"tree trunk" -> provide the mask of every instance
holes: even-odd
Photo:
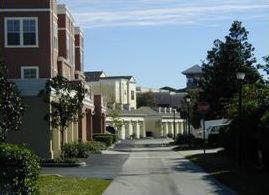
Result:
[[[64,140],[64,132],[65,128],[63,127],[60,128],[61,138],[61,152],[63,150]]]

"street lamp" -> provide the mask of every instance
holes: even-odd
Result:
[[[189,97],[186,98],[187,105],[188,115],[187,119],[188,127],[188,142],[190,145],[190,106],[191,98]]]
[[[239,104],[238,109],[239,125],[239,165],[242,165],[242,81],[243,81],[245,77],[245,73],[242,71],[238,71],[236,74],[236,76],[239,81],[239,102],[238,102]]]

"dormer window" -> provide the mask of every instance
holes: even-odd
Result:
[[[38,47],[38,25],[37,18],[33,17],[21,18],[15,17],[13,18],[5,18],[5,46],[8,47]]]

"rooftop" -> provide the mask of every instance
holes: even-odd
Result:
[[[202,74],[202,69],[199,65],[195,65],[182,72],[182,74],[186,75],[191,74]]]

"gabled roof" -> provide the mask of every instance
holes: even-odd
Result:
[[[202,74],[202,69],[199,65],[195,65],[182,72],[182,74],[186,75],[191,74]]]
[[[84,72],[84,76],[85,74],[86,80],[87,82],[92,81],[99,81],[101,77],[106,75],[105,74],[103,71],[93,71],[89,72]]]

